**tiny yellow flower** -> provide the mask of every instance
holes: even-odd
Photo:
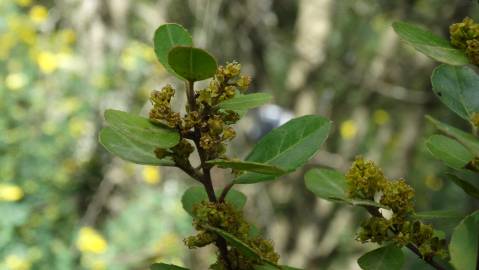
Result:
[[[107,250],[108,246],[106,241],[101,234],[98,233],[94,228],[90,227],[84,227],[80,229],[78,239],[77,237],[76,245],[79,250],[84,253],[92,253],[99,254],[103,253]]]
[[[38,53],[36,60],[39,67],[42,72],[46,74],[49,74],[53,72],[57,69],[59,64],[57,56],[53,53],[47,51],[43,51]]]
[[[8,89],[14,91],[18,90],[24,87],[28,83],[28,79],[26,75],[24,73],[18,72],[19,73],[14,73],[8,74],[5,80],[5,84]]]
[[[350,140],[354,138],[357,134],[358,130],[358,128],[356,124],[353,120],[347,120],[343,122],[342,122],[340,126],[340,133],[342,138],[346,140]]]
[[[5,264],[8,270],[26,270],[30,269],[31,265],[29,261],[24,258],[20,257],[16,255],[8,255],[5,259]]]
[[[142,171],[143,179],[145,182],[151,185],[154,185],[160,182],[161,181],[161,177],[159,172],[159,168],[158,167],[150,166],[145,166]]]
[[[390,116],[388,112],[384,110],[380,109],[378,110],[376,110],[373,114],[373,118],[374,122],[378,125],[383,125],[389,122],[390,118]]]
[[[30,18],[33,22],[38,24],[42,23],[46,21],[48,17],[48,11],[46,7],[41,5],[34,5],[30,10],[29,14]]]
[[[23,198],[24,194],[23,190],[20,187],[16,185],[10,184],[0,184],[0,201],[9,201],[14,202],[12,201],[17,201]]]
[[[16,4],[20,6],[25,7],[30,6],[32,4],[32,0],[15,0]]]

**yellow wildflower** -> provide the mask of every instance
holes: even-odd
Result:
[[[33,22],[38,24],[42,23],[46,21],[48,17],[48,11],[46,7],[41,5],[34,5],[30,10],[29,14],[30,18]]]
[[[16,4],[20,6],[25,7],[30,6],[32,4],[32,0],[15,0]]]
[[[57,69],[59,64],[58,61],[57,56],[53,53],[47,51],[43,51],[39,53],[38,54],[36,58],[37,62],[37,63],[40,69],[43,73],[49,74],[53,72]]]
[[[161,180],[160,174],[159,172],[159,168],[154,166],[145,166],[143,169],[142,173],[144,181],[149,184],[152,185],[159,183]]]
[[[373,118],[374,122],[378,125],[383,125],[389,122],[390,118],[390,116],[388,112],[384,110],[380,109],[378,110],[376,110],[373,114]]]
[[[78,238],[76,242],[77,248],[82,252],[87,253],[91,253],[100,254],[106,251],[108,246],[106,241],[101,234],[98,233],[94,228],[90,227],[84,227],[80,229]]]
[[[24,258],[20,257],[16,255],[8,255],[5,259],[5,264],[8,270],[26,270],[30,269],[31,265],[29,261],[28,261]]]
[[[23,190],[18,186],[17,185],[9,184],[0,184],[0,201],[17,201],[23,198],[24,194]]]
[[[356,124],[353,120],[347,120],[343,122],[342,121],[340,128],[340,133],[342,138],[346,140],[350,140],[354,138],[357,134],[358,130],[358,128]]]
[[[28,79],[26,75],[24,73],[18,72],[19,73],[14,73],[8,74],[5,80],[5,84],[7,87],[9,89],[13,91],[19,90],[20,89],[24,87],[28,83]]]

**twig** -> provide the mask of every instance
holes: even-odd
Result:
[[[230,190],[234,185],[234,182],[229,183],[227,186],[226,185],[222,192],[219,198],[219,202],[221,203],[225,201],[225,198]]]

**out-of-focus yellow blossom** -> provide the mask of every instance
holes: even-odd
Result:
[[[8,58],[9,55],[11,50],[15,45],[17,42],[16,36],[11,32],[6,32],[8,33],[0,34],[0,60],[4,60]]]
[[[89,124],[86,120],[76,117],[77,118],[73,118],[69,123],[68,128],[69,133],[75,138],[77,138],[83,135],[87,130]]]
[[[17,185],[9,184],[0,184],[0,201],[17,201],[23,198],[24,194],[23,190],[18,186]]]
[[[428,175],[425,180],[425,183],[427,187],[434,191],[438,191],[442,189],[443,185],[443,181],[439,178],[438,178],[433,175]]]
[[[166,253],[174,247],[176,247],[181,246],[177,243],[182,243],[181,239],[176,234],[172,233],[167,233],[158,240],[155,245],[154,250],[155,248],[155,253],[162,254]]]
[[[354,120],[347,120],[343,122],[342,122],[340,126],[340,133],[342,138],[346,140],[350,140],[354,138],[357,134],[358,130],[358,128]]]
[[[64,114],[69,115],[79,109],[81,104],[81,100],[79,98],[75,97],[71,97],[69,98],[63,99],[59,105],[59,111],[63,112]]]
[[[78,238],[76,242],[76,246],[81,252],[99,254],[103,253],[107,250],[108,246],[106,241],[101,234],[98,233],[94,228],[90,227],[84,227],[80,229]]]
[[[64,29],[59,32],[59,36],[60,36],[62,42],[68,45],[70,45],[76,42],[76,34],[74,30],[72,29]]]
[[[41,129],[44,134],[47,135],[52,135],[58,131],[58,124],[51,120],[48,120],[42,123],[44,124],[41,125]]]
[[[24,73],[18,72],[19,73],[14,73],[8,74],[5,80],[5,84],[7,87],[9,89],[13,91],[19,90],[20,89],[24,87],[28,83],[28,79],[26,75]]]
[[[145,166],[142,171],[143,179],[146,183],[153,185],[159,183],[161,179],[161,178],[158,167],[150,166]]]
[[[15,0],[15,3],[20,6],[25,7],[30,6],[32,4],[32,0]]]
[[[30,269],[31,265],[29,261],[22,257],[20,257],[16,255],[8,255],[5,259],[5,264],[8,270],[26,270]]]
[[[34,5],[30,10],[29,14],[30,18],[33,22],[38,24],[42,23],[46,21],[48,17],[48,10],[45,6],[39,5]]]
[[[41,71],[45,73],[45,74],[49,74],[55,71],[58,67],[59,63],[57,55],[51,52],[46,51],[42,51],[41,53],[40,51],[36,57],[36,61]]]
[[[389,122],[390,118],[390,116],[388,112],[384,110],[380,109],[378,110],[376,110],[373,114],[373,118],[374,122],[378,125],[383,125]]]

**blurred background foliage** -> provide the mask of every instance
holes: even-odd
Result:
[[[205,269],[214,258],[209,250],[187,251],[181,240],[192,232],[191,221],[181,207],[180,197],[184,189],[193,182],[176,170],[133,165],[111,157],[97,142],[97,134],[103,123],[102,113],[107,107],[145,114],[150,106],[146,100],[150,91],[170,82],[181,89],[179,81],[168,75],[156,60],[152,47],[152,38],[155,28],[165,22],[180,22],[193,33],[196,46],[208,49],[223,63],[229,60],[241,61],[245,73],[253,75],[253,90],[273,93],[277,105],[249,113],[236,128],[239,135],[231,150],[235,156],[244,157],[252,143],[270,129],[295,115],[320,114],[334,120],[334,129],[322,151],[308,167],[272,183],[238,187],[249,196],[246,213],[276,245],[284,263],[307,269],[358,269],[356,259],[372,246],[355,243],[354,234],[364,213],[317,199],[304,189],[303,172],[314,165],[346,170],[355,156],[360,154],[379,163],[390,178],[405,178],[416,190],[417,210],[455,209],[466,213],[474,207],[461,191],[447,180],[444,167],[425,150],[424,139],[435,131],[422,117],[428,113],[448,123],[463,123],[436,100],[430,90],[429,75],[436,64],[400,42],[390,26],[394,20],[413,21],[443,35],[447,34],[448,25],[468,15],[477,20],[478,3],[466,0],[410,0],[404,1],[374,0],[245,0],[241,1],[195,0],[1,0],[0,8],[0,270],[46,269],[146,269],[151,262],[158,261]],[[220,185],[228,180],[228,175],[217,170],[214,182]],[[428,268],[416,260],[410,260],[408,269]],[[450,233],[451,224],[443,222],[436,225]]]

